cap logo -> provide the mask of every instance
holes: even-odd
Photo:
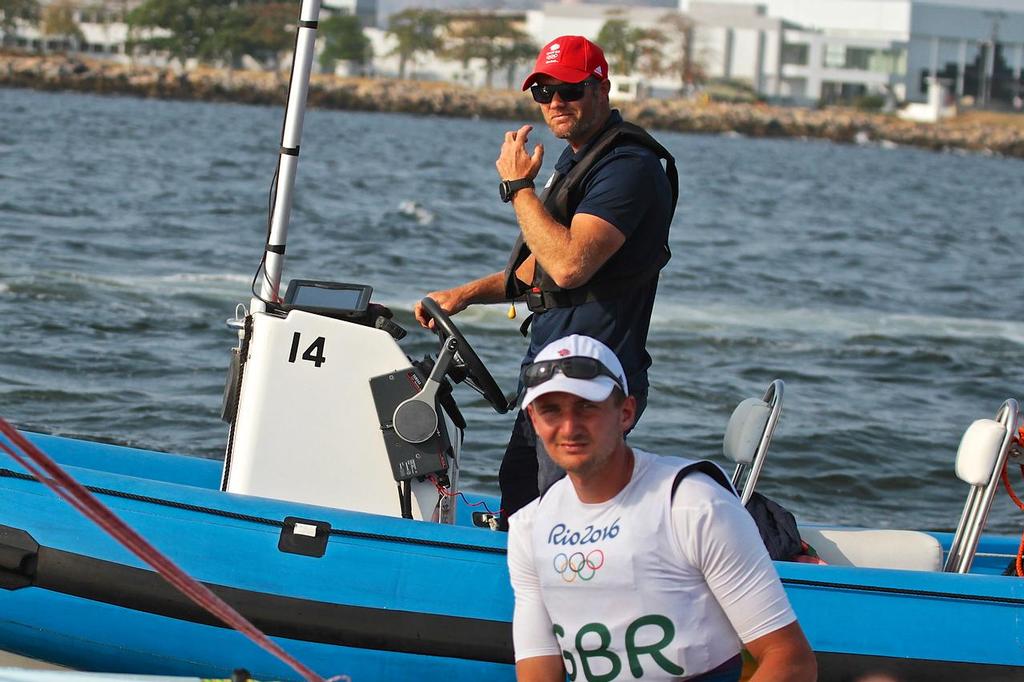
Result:
[[[559,349],[557,352],[560,357],[564,357],[570,355],[571,350],[567,349],[563,348],[564,349]]]
[[[560,44],[556,42],[548,46],[548,50],[545,56],[545,63],[548,64],[560,61]]]
[[[594,70],[595,73],[600,76],[603,76],[602,70],[601,66],[597,66]]]

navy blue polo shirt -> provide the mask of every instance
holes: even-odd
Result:
[[[653,151],[639,144],[618,145],[594,165],[583,181],[583,197],[575,211],[603,218],[623,233],[626,241],[599,270],[599,274],[620,277],[638,273],[647,267],[666,246],[673,210],[670,183],[661,161]],[[599,339],[613,350],[622,364],[632,394],[648,388],[647,368],[652,364],[646,344],[658,279],[654,279],[612,300],[590,302],[575,307],[550,309],[534,317],[530,345],[523,363],[529,364],[539,351],[549,343],[570,334],[584,334]],[[605,128],[575,154],[568,145],[556,163],[555,169],[564,175],[582,158],[604,130],[622,121],[620,114],[613,109]]]

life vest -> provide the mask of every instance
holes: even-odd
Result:
[[[529,286],[516,278],[515,272],[532,252],[520,233],[505,270],[505,294],[511,301],[525,296],[528,307],[535,314],[554,308],[574,307],[588,302],[613,299],[655,278],[671,257],[667,244],[646,268],[626,275],[605,272],[603,267],[586,283],[577,288],[565,289],[557,285],[538,261],[535,265],[534,278]],[[678,199],[678,176],[673,156],[645,130],[629,122],[620,122],[602,133],[585,154],[567,174],[556,173],[539,198],[550,215],[568,229],[576,209],[583,197],[583,182],[590,170],[609,152],[620,145],[633,144],[646,147],[666,162],[666,170],[672,193],[672,215]]]

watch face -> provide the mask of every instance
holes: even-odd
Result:
[[[499,185],[499,195],[502,201],[506,203],[510,201],[511,197],[509,190],[509,181],[502,181]]]

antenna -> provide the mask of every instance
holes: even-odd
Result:
[[[294,52],[277,169],[273,204],[270,217],[270,227],[264,257],[264,276],[261,280],[259,299],[253,299],[251,306],[252,311],[264,309],[263,301],[277,301],[280,297],[280,285],[292,200],[311,69],[314,57],[315,38],[320,10],[320,0],[302,0],[296,34],[296,42]]]

